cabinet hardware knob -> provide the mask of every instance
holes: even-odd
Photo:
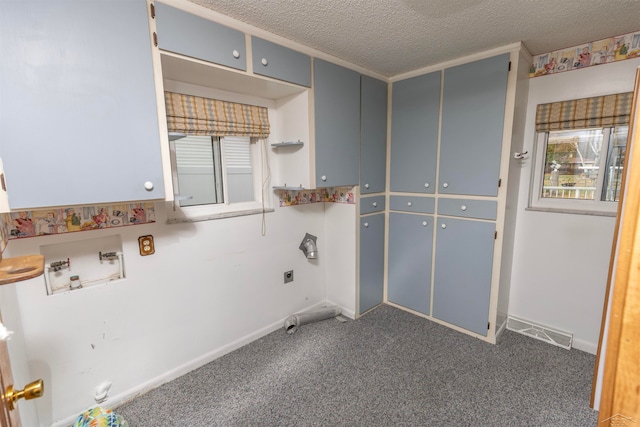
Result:
[[[427,182],[425,182],[424,185],[425,188],[429,188],[430,186],[431,185]]]
[[[261,62],[263,66],[267,66],[268,64],[268,62],[266,58],[262,58],[261,61]]]
[[[365,184],[364,186],[367,190],[369,188],[369,184]]]
[[[324,176],[321,176],[321,179],[323,182],[327,180],[327,176],[326,175],[322,175]]]
[[[364,225],[365,228],[368,228],[369,224],[368,222],[365,222]]]
[[[373,202],[372,205],[373,207],[377,207],[377,202]]]
[[[447,225],[443,223],[442,225],[441,223],[441,228],[444,229],[446,229]]]
[[[443,188],[448,188],[449,184],[446,182],[443,183]]]
[[[234,58],[238,59],[240,56],[240,52],[237,50],[233,50],[232,54]]]
[[[467,210],[467,206],[466,205],[462,205],[460,209],[463,211],[466,211]]]
[[[427,221],[423,221],[422,224],[423,226],[427,226],[428,225]]]
[[[144,183],[144,188],[148,191],[152,191],[154,187],[153,183],[150,181],[148,181]]]
[[[410,207],[412,206],[412,202],[407,202],[407,206]]]

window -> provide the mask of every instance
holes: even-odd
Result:
[[[174,203],[168,214],[169,222],[206,220],[271,211],[267,194],[270,176],[269,159],[265,144],[270,132],[270,128],[267,107],[233,102],[169,91],[165,91],[165,103],[169,135],[174,193]]]
[[[534,151],[535,157],[533,164],[529,208],[591,214],[615,215],[619,198],[622,179],[629,120],[633,96],[632,92],[622,93],[543,104],[537,105],[535,125],[537,134]]]
[[[170,137],[171,150],[174,193],[174,215],[170,214],[170,218],[198,218],[223,214],[227,217],[229,212],[245,212],[262,208],[260,153],[260,146],[262,142],[254,138],[244,137],[224,137],[189,135],[183,135]]]
[[[534,169],[531,194],[530,207],[597,213],[616,213],[620,193],[627,138],[628,126],[545,131],[537,134]]]

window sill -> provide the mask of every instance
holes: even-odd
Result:
[[[273,208],[259,208],[255,209],[249,209],[214,213],[185,217],[176,217],[167,219],[167,224],[171,224],[188,223],[221,219],[252,215],[256,215],[264,213],[271,213],[275,211]]]
[[[579,210],[559,208],[537,207],[528,207],[524,209],[527,211],[544,212],[566,214],[595,216],[616,217],[618,212],[604,211],[599,211]]]

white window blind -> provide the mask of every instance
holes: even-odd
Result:
[[[230,203],[244,202],[255,200],[251,148],[250,137],[231,137],[227,136],[223,138],[224,162],[227,179],[228,199]]]
[[[229,172],[233,171],[241,173],[249,173],[252,168],[251,155],[250,138],[246,137],[224,137],[224,151],[226,168]]]
[[[214,166],[213,157],[212,138],[209,136],[198,136],[192,135],[187,138],[180,140],[175,144],[176,156],[176,164],[179,169],[200,168],[206,168],[209,170],[213,170]]]

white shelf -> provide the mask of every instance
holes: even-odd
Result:
[[[301,141],[299,140],[297,141],[286,142],[276,143],[272,143],[271,146],[275,148],[283,147],[296,146],[302,146],[305,144]]]
[[[275,190],[281,190],[298,191],[302,191],[306,190],[306,189],[300,186],[299,187],[287,186],[273,186],[272,188]]]

